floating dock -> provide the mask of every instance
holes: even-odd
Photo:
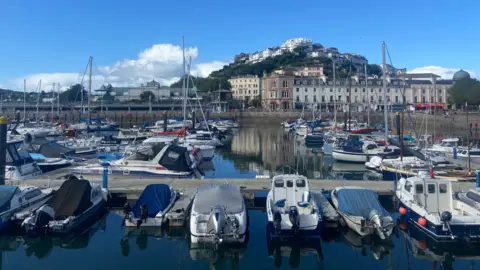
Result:
[[[160,178],[154,180],[132,179],[112,180],[108,182],[108,190],[115,196],[125,196],[129,199],[137,199],[147,185],[152,184],[167,184],[171,186],[176,190],[194,189],[203,184],[216,184],[227,183],[237,185],[248,199],[250,195],[252,199],[255,192],[268,192],[271,188],[271,179],[243,179],[239,178],[223,179],[218,178],[214,179],[178,179]],[[375,181],[353,180],[337,180],[309,179],[310,190],[323,190],[327,191],[342,186],[357,186],[367,188],[376,192],[380,195],[394,195],[394,181]],[[50,180],[42,179],[35,179],[23,181],[5,181],[11,185],[19,185],[27,183],[31,185],[42,187],[51,187],[55,189],[59,188],[65,180],[54,179]],[[475,187],[475,182],[452,182],[452,186],[454,190],[467,190]],[[91,182],[102,184],[101,180],[91,180]]]

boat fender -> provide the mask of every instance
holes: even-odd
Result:
[[[427,220],[425,218],[421,217],[418,219],[418,224],[424,227],[427,225]]]

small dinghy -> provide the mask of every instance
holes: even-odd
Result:
[[[237,186],[226,184],[206,184],[200,186],[194,199],[190,217],[191,244],[206,243],[220,244],[223,243],[244,243],[246,238],[247,230],[247,212],[244,200]]]
[[[371,190],[361,187],[347,186],[345,187],[338,187],[332,190],[331,197],[332,201],[338,212],[342,217],[347,226],[360,235],[365,236],[374,234],[378,235],[381,239],[386,239],[391,235],[395,224],[392,218],[388,213],[381,205],[378,199],[378,194]]]
[[[319,209],[323,222],[323,226],[326,227],[333,228],[338,227],[341,217],[322,192],[318,191],[312,191],[311,194],[312,196],[315,200]]]
[[[177,193],[169,186],[165,184],[151,184],[146,187],[132,208],[128,203],[124,206],[124,222],[127,227],[152,227],[161,226],[165,223],[167,219],[165,215],[173,206],[177,198]]]
[[[0,230],[6,228],[10,225],[17,215],[23,212],[28,212],[42,205],[52,196],[53,192],[52,188],[42,189],[32,186],[19,186],[21,187],[6,185],[0,185]]]
[[[298,175],[290,175],[278,175],[273,178],[272,183],[272,187],[267,196],[267,213],[271,237],[294,237],[319,238],[322,226],[322,219],[316,201],[312,198],[310,194],[308,181],[306,177]]]
[[[95,184],[83,179],[79,179],[72,175],[68,180],[66,180],[50,199],[42,206],[36,210],[28,217],[23,221],[22,225],[25,229],[27,235],[56,234],[63,234],[68,233],[82,224],[101,210],[106,203],[108,195],[108,191],[104,189],[99,185]]]

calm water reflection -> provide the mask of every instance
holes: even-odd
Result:
[[[209,169],[206,174],[207,178],[217,177],[222,178],[253,178],[257,175],[273,175],[277,172],[294,173],[295,171],[312,179],[376,180],[380,178],[378,174],[366,170],[363,164],[351,164],[334,162],[331,156],[322,154],[321,146],[305,146],[302,140],[298,140],[293,133],[285,132],[280,126],[267,126],[257,127],[241,127],[232,137],[230,142],[223,148],[217,150],[217,154],[212,163],[209,163]]]
[[[59,238],[27,239],[20,237],[2,237],[1,242],[1,265],[2,269],[116,269],[270,269],[398,269],[479,269],[476,255],[480,257],[480,249],[476,247],[465,247],[458,245],[438,245],[427,240],[416,231],[400,231],[389,241],[381,242],[375,239],[361,238],[353,232],[326,231],[320,243],[285,243],[281,244],[269,243],[266,238],[266,216],[263,211],[249,210],[250,219],[249,240],[246,246],[212,248],[208,246],[192,247],[188,241],[187,229],[163,230],[154,229],[140,231],[136,230],[128,232],[120,227],[121,217],[114,214],[110,214],[79,236],[67,239]]]

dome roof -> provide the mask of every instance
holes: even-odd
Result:
[[[468,79],[470,78],[470,74],[462,69],[454,73],[453,78],[453,80],[466,79],[466,78]]]

